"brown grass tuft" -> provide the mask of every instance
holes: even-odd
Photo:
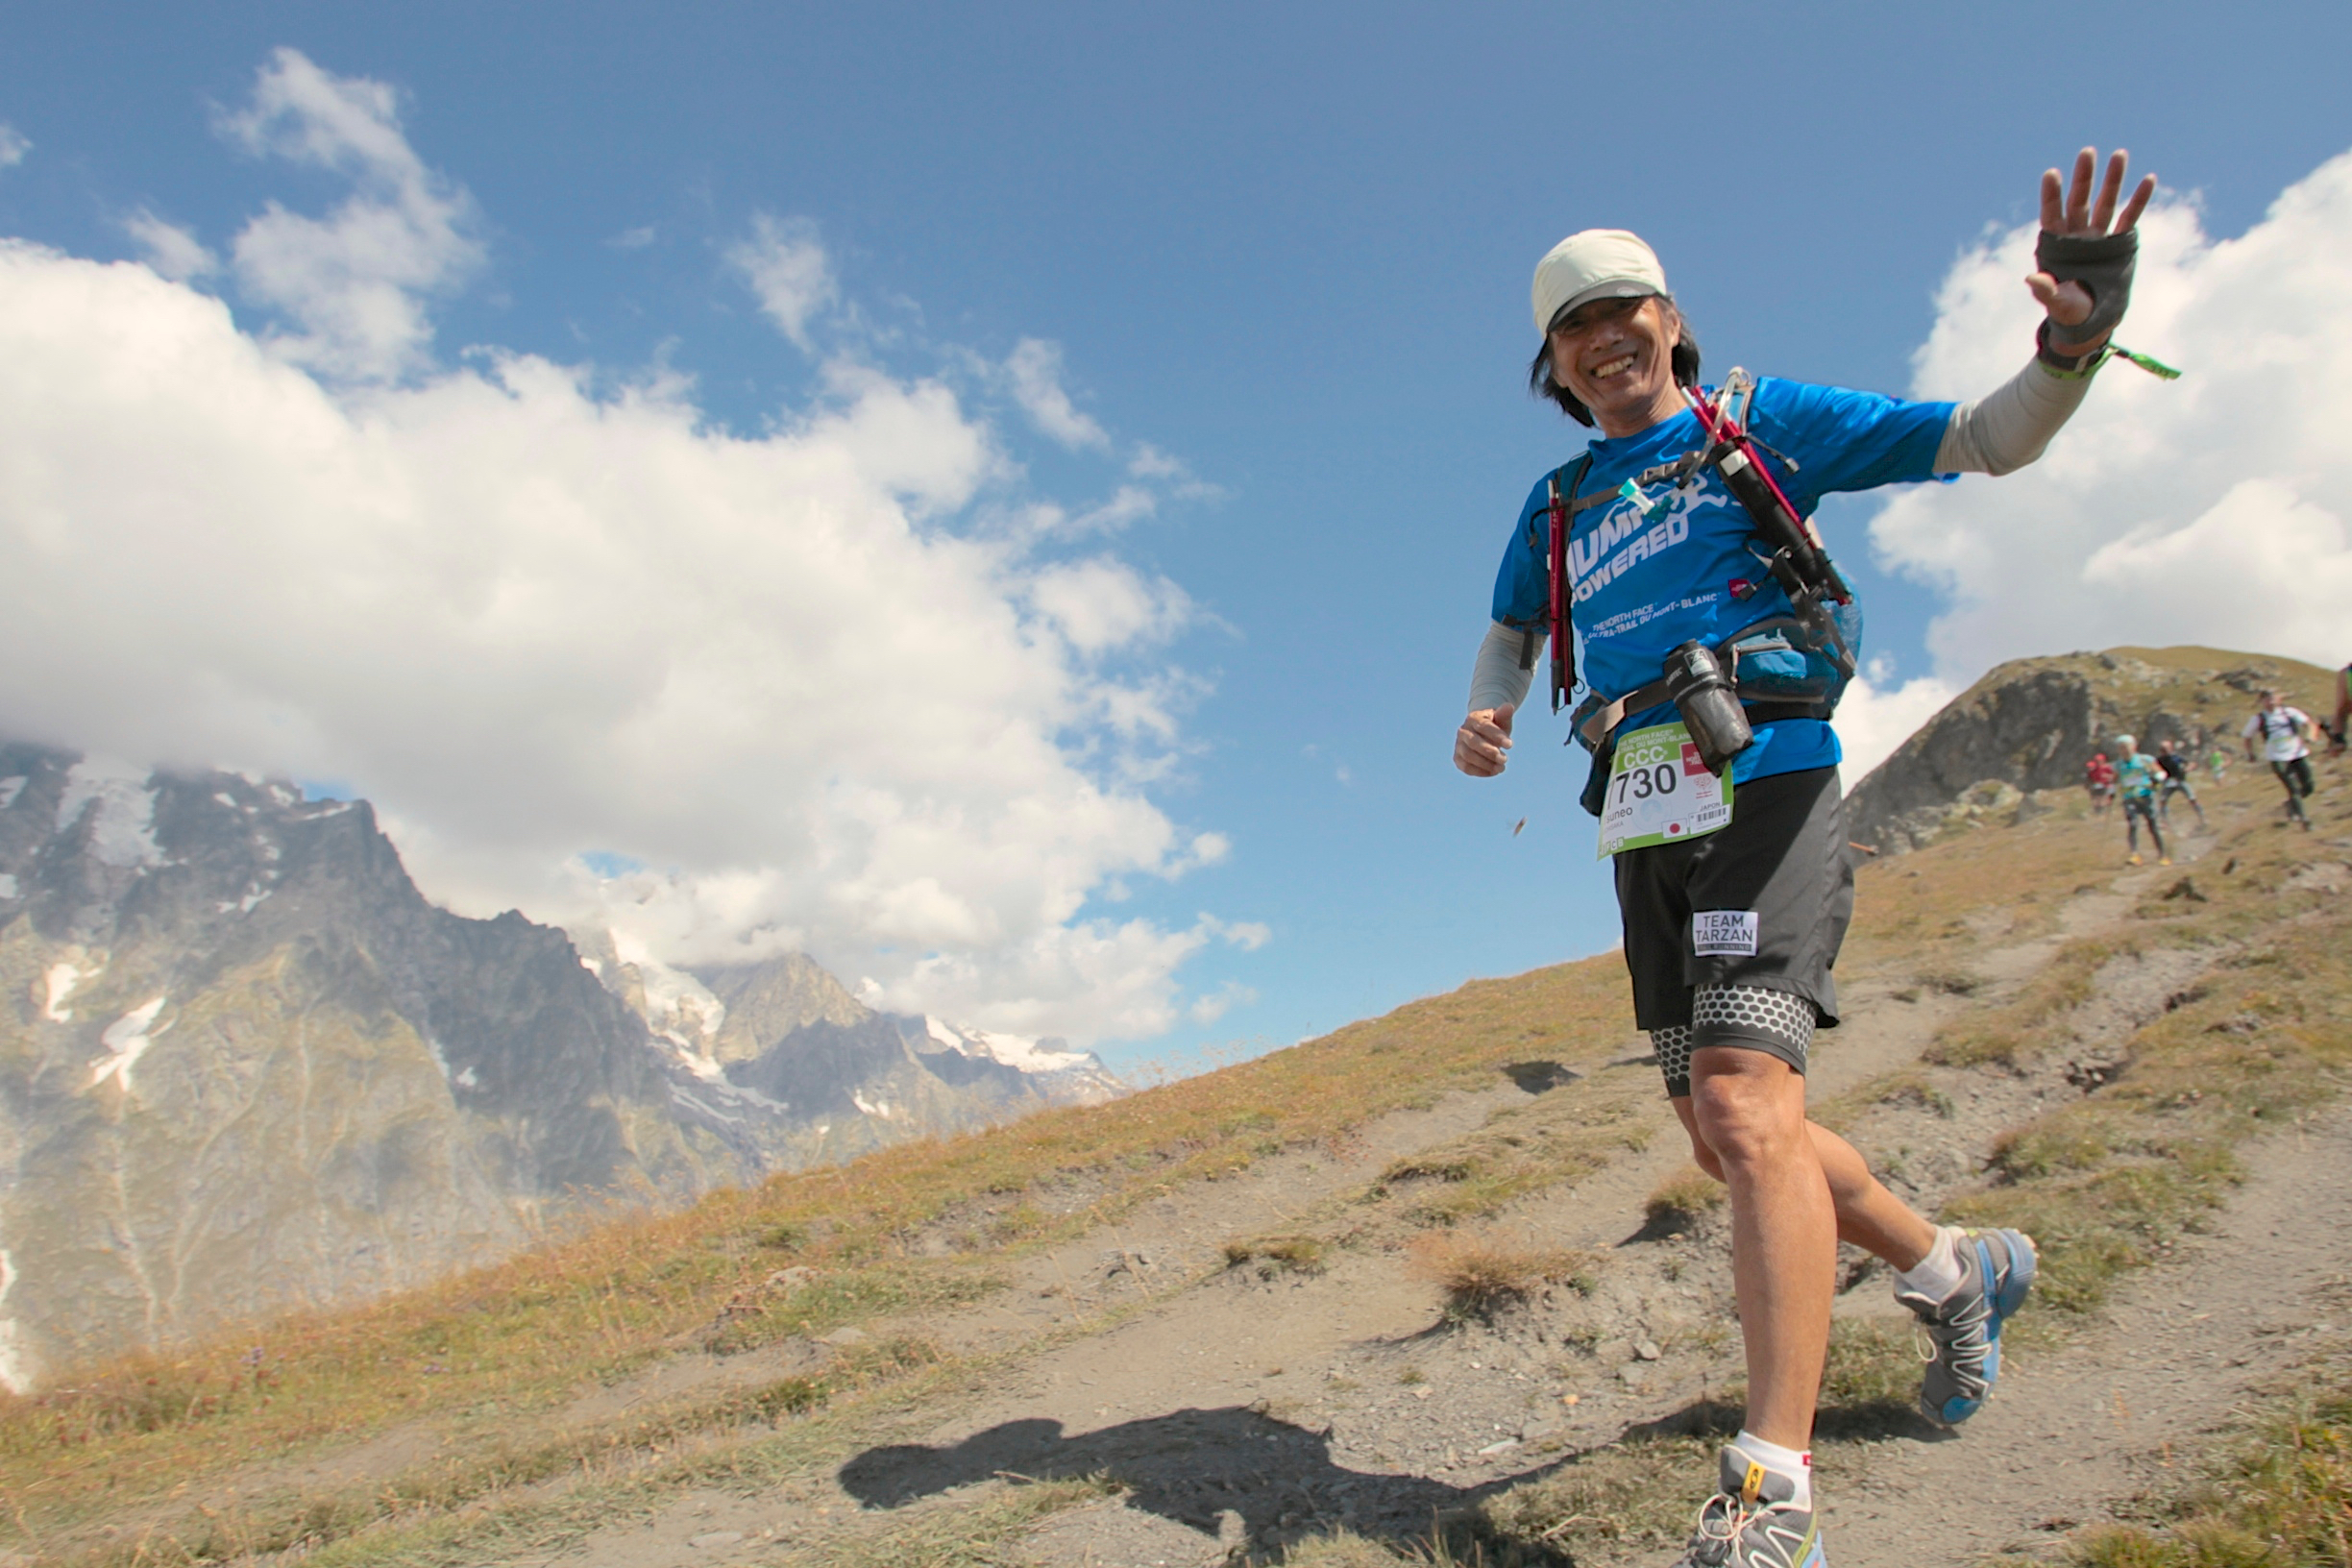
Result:
[[[1725,1187],[1694,1164],[1686,1164],[1659,1184],[1645,1201],[1644,1213],[1650,1229],[1657,1231],[1687,1230],[1723,1204],[1727,1196]]]
[[[1408,1253],[1410,1276],[1436,1284],[1446,1292],[1446,1315],[1453,1321],[1487,1317],[1532,1295],[1544,1286],[1556,1284],[1587,1295],[1594,1286],[1602,1261],[1596,1254],[1575,1249],[1522,1246],[1489,1234],[1450,1231],[1427,1233],[1414,1240]]]
[[[1222,1249],[1229,1267],[1238,1269],[1254,1264],[1261,1279],[1271,1279],[1283,1273],[1318,1274],[1323,1271],[1328,1243],[1314,1237],[1300,1235],[1282,1235],[1226,1241]]]

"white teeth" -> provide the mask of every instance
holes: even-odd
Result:
[[[1591,374],[1595,380],[1608,379],[1630,368],[1634,362],[1635,355],[1628,355],[1616,360],[1611,361],[1595,369]]]

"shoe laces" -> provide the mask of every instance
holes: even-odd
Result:
[[[1731,1568],[1733,1550],[1749,1528],[1776,1514],[1803,1511],[1788,1501],[1765,1503],[1751,1507],[1735,1493],[1718,1492],[1700,1507],[1695,1533],[1677,1568],[1694,1564],[1702,1568]]]

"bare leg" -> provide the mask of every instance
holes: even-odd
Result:
[[[1863,1158],[1845,1139],[1810,1120],[1805,1125],[1828,1184],[1835,1210],[1838,1238],[1868,1251],[1900,1272],[1916,1266],[1933,1245],[1937,1228],[1897,1197],[1872,1175]],[[1690,1138],[1694,1162],[1710,1176],[1723,1180],[1722,1164],[1701,1135],[1689,1096],[1671,1100]]]
[[[1750,1379],[1746,1429],[1763,1439],[1794,1449],[1807,1448],[1825,1363],[1834,1280],[1837,1219],[1829,1183],[1806,1126],[1803,1078],[1776,1056],[1733,1046],[1707,1046],[1693,1052],[1692,1103],[1702,1137],[1722,1163],[1733,1219],[1733,1271]]]

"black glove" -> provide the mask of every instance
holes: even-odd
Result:
[[[2046,325],[2047,340],[2053,352],[2065,357],[2079,356],[2083,346],[2110,333],[2122,317],[2128,304],[2138,244],[2136,229],[2098,237],[2055,234],[2046,230],[2040,233],[2035,255],[2037,267],[2062,284],[2072,281],[2092,295],[2093,309],[2085,321],[2069,326],[2052,319]]]

